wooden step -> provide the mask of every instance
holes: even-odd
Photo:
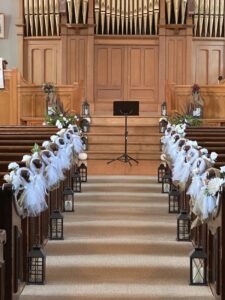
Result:
[[[89,150],[91,151],[87,151],[88,156],[88,160],[110,160],[116,158],[124,153],[124,150],[120,151],[119,150],[115,151],[99,150],[93,151]],[[150,152],[142,151],[136,152],[132,151],[128,151],[128,154],[135,159],[140,160],[158,160],[160,159],[160,155],[158,152],[154,151]]]
[[[108,144],[100,143],[91,143],[90,145],[89,143],[88,150],[91,151],[106,151],[111,152],[118,151],[123,152],[124,150],[124,144],[120,143],[106,143]],[[128,146],[128,151],[136,152],[137,153],[141,151],[150,152],[156,151],[158,152],[160,151],[160,147],[159,144],[147,144],[133,143],[129,143]]]
[[[105,134],[96,134],[88,135],[88,143],[90,144],[94,143],[99,144],[103,143],[103,144],[107,143],[111,144],[115,144],[119,143],[123,144],[125,139],[124,135],[116,134],[107,134],[107,132],[103,133]],[[158,144],[159,146],[160,141],[160,137],[157,135],[128,135],[128,143],[147,144]]]
[[[93,115],[95,116],[91,116],[91,126],[99,125],[102,126],[124,126],[125,122],[125,118],[122,116],[112,116],[102,115],[96,116],[98,115]],[[156,116],[152,117],[154,116],[148,117],[150,116],[131,116],[127,118],[127,123],[128,127],[131,126],[150,126],[148,125],[157,126],[159,123],[159,118],[161,117]]]
[[[125,129],[124,125],[95,125],[91,124],[89,133],[94,133],[94,134],[107,132],[107,134],[124,134]],[[129,125],[128,128],[129,135],[142,135],[147,134],[145,135],[152,134],[158,134],[161,138],[162,134],[159,131],[159,126],[157,125],[152,125],[144,126],[146,125],[140,126],[135,126]]]

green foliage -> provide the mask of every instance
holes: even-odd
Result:
[[[169,118],[169,122],[172,124],[176,125],[180,124],[185,123],[190,127],[200,127],[202,123],[202,120],[198,118],[193,117],[192,115],[184,114],[175,113],[170,117]]]
[[[74,125],[78,125],[79,123],[79,117],[76,115],[70,114],[67,112],[62,112],[61,110],[52,107],[48,114],[45,118],[45,123],[48,125],[57,126],[55,127],[62,128],[69,128],[67,127],[71,124]]]
[[[36,143],[35,143],[31,151],[33,154],[37,152],[38,154],[40,152],[40,148],[38,144]]]

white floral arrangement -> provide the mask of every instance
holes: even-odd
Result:
[[[218,191],[219,191],[221,186],[224,182],[224,180],[218,177],[211,179],[208,183],[207,188],[206,186],[205,192],[207,196],[215,196]]]
[[[224,178],[225,176],[225,166],[221,166],[223,167],[220,167],[220,172],[222,177]]]

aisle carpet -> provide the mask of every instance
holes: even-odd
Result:
[[[76,212],[64,214],[64,241],[49,241],[46,248],[47,254],[47,281],[45,286],[26,286],[19,300],[138,300],[176,300],[180,299],[207,300],[214,299],[208,287],[194,287],[189,285],[189,253],[192,248],[191,243],[176,242],[176,216],[168,213],[168,196],[160,193],[160,186],[156,182],[156,178],[140,176],[94,176],[89,178],[88,182],[82,185],[82,194],[76,194]]]

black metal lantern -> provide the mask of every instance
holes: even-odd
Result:
[[[171,177],[169,173],[166,173],[162,178],[162,193],[169,193],[171,189],[171,184],[172,182]]]
[[[40,284],[40,285],[45,283],[46,271],[46,255],[43,249],[38,245],[33,245],[32,250],[28,253],[27,260],[27,284]]]
[[[59,210],[54,210],[50,216],[50,239],[53,240],[62,240],[64,239],[63,230],[63,216],[60,212]]]
[[[81,124],[81,128],[84,133],[85,133],[89,132],[90,126],[90,124],[88,120],[86,119],[82,119]]]
[[[161,104],[161,116],[167,116],[167,105],[165,101]]]
[[[159,126],[159,132],[161,133],[165,133],[168,123],[168,121],[167,120],[163,118],[164,119],[160,119]]]
[[[75,171],[74,175],[72,177],[72,186],[73,192],[81,192],[81,177],[79,171]]]
[[[83,147],[83,151],[87,151],[88,149],[88,137],[86,136],[82,136],[84,137],[81,137]]]
[[[90,114],[90,106],[87,101],[87,99],[85,99],[82,105],[82,115],[85,116],[89,116]]]
[[[188,211],[181,211],[177,218],[177,241],[190,241],[190,236],[191,220],[190,215],[186,212]]]
[[[179,190],[175,187],[173,187],[169,193],[169,213],[180,213],[180,194]]]
[[[207,255],[203,249],[204,248],[198,247],[196,247],[190,254],[190,285],[207,285]]]
[[[164,164],[162,162],[158,168],[158,183],[162,183],[163,178],[166,174],[166,168]]]
[[[81,164],[78,169],[79,171],[80,176],[81,178],[81,182],[87,182],[87,167],[85,163],[81,163]]]
[[[73,212],[74,210],[74,192],[70,187],[66,187],[65,189],[64,187],[63,196],[63,211],[66,212]],[[72,185],[73,183],[73,179],[74,175],[72,178]]]

